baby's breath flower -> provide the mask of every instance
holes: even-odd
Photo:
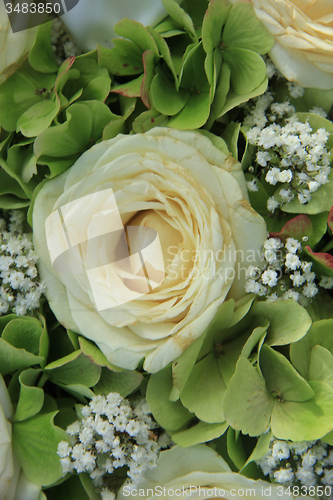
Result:
[[[323,108],[316,106],[315,106],[308,112],[315,114],[316,114],[324,118],[328,117],[327,116],[327,113],[325,112]]]
[[[319,286],[323,287],[321,288],[329,289],[333,288],[333,278],[328,276],[322,276],[320,283],[319,281]]]
[[[304,94],[304,88],[301,87],[301,86],[294,82],[288,82],[287,85],[289,92],[292,98],[298,98],[303,96]]]
[[[270,212],[274,213],[275,209],[277,209],[280,205],[280,203],[276,200],[274,196],[268,198],[267,203],[267,208]]]
[[[256,179],[252,179],[251,181],[247,181],[247,187],[248,191],[253,192],[257,192],[259,190]]]
[[[266,476],[267,474],[274,481],[284,485],[285,487],[302,486],[317,486],[326,485],[333,486],[333,462],[331,458],[333,455],[333,447],[322,441],[314,441],[292,442],[279,440],[272,438],[268,452],[262,458],[256,462]],[[328,498],[325,494],[323,498]]]
[[[139,481],[146,470],[155,467],[159,451],[161,447],[151,435],[151,431],[156,425],[149,415],[149,407],[144,400],[135,405],[124,399],[117,393],[111,393],[106,396],[100,395],[93,397],[88,406],[83,407],[81,413],[83,417],[81,421],[77,421],[67,427],[67,431],[71,444],[60,442],[58,446],[58,453],[64,474],[75,471],[79,473],[89,473],[92,480],[104,500],[115,499],[114,493],[110,487],[110,477],[114,470],[126,466],[130,485],[134,486]]]
[[[295,113],[295,109],[288,101],[283,103],[272,102],[272,95],[270,92],[270,98],[263,101],[258,99],[255,106],[245,120],[243,124],[253,126],[247,132],[247,138],[250,144],[257,146],[256,161],[257,167],[253,167],[258,176],[262,170],[265,175],[265,179],[267,183],[274,186],[279,183],[290,184],[279,191],[281,201],[273,196],[267,200],[267,209],[272,213],[282,205],[288,203],[296,197],[301,204],[307,204],[311,199],[312,193],[316,192],[323,185],[329,182],[329,175],[331,170],[329,154],[326,147],[329,134],[325,129],[321,128],[314,132],[308,122],[304,123],[300,122],[298,117]],[[288,85],[292,94],[305,90],[289,81]],[[261,113],[259,119],[258,114],[259,108]]]
[[[41,295],[44,291],[44,284],[39,281],[37,268],[36,267],[37,257],[32,248],[32,244],[31,235],[23,232],[24,214],[18,210],[14,210],[7,212],[3,212],[0,221],[0,315],[13,312],[19,316],[24,315],[31,311],[39,308]]]
[[[254,293],[262,297],[265,296],[265,300],[272,302],[280,299],[287,300],[293,300],[305,306],[317,295],[318,291],[317,284],[325,288],[333,288],[333,278],[322,276],[320,282],[316,284],[316,274],[311,270],[312,266],[312,262],[301,260],[302,244],[296,239],[291,237],[287,238],[284,244],[279,238],[269,237],[264,243],[262,252],[263,264],[261,268],[249,266],[246,271],[245,291],[248,293]],[[304,237],[301,241],[306,242],[308,238]]]

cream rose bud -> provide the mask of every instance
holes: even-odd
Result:
[[[7,500],[36,500],[39,498],[41,487],[34,484],[27,480],[16,459],[13,453],[11,438],[12,431],[10,421],[13,415],[13,411],[11,401],[8,393],[7,388],[1,375],[0,376],[0,499]]]
[[[27,57],[29,51],[33,44],[37,28],[30,28],[30,29],[14,33],[11,28],[5,5],[7,2],[0,1],[0,84],[2,83],[17,70]]]
[[[181,355],[185,348],[204,332],[227,295],[236,299],[243,297],[247,266],[260,264],[260,252],[267,234],[264,221],[249,205],[241,164],[215,147],[209,138],[199,133],[163,128],[154,128],[144,134],[124,135],[99,143],[83,154],[72,167],[60,176],[47,182],[37,194],[33,211],[33,229],[35,250],[40,258],[40,274],[46,285],[46,294],[53,312],[63,325],[96,342],[111,363],[127,369],[134,369],[145,356],[144,369],[155,373]]]
[[[146,25],[154,26],[166,17],[167,13],[161,0],[79,0],[78,4],[71,10],[61,17],[74,37],[79,46],[86,51],[95,50],[97,43],[106,47],[113,47],[111,39],[118,37],[113,28],[115,24],[124,18],[132,19]]]
[[[333,13],[332,0],[252,0],[257,16],[275,37],[275,45],[269,54],[275,65],[288,80],[295,82],[304,87],[311,87],[329,90],[333,88]]]
[[[285,494],[283,486],[277,486],[265,481],[250,479],[238,473],[233,472],[221,456],[211,448],[205,445],[198,445],[188,448],[183,448],[176,446],[169,450],[161,452],[156,468],[146,472],[143,480],[135,487],[136,497],[144,499],[173,498],[191,498],[203,500],[210,498],[223,500],[232,498],[236,500],[245,499],[255,500],[269,498],[273,500],[290,500],[290,496]],[[116,500],[124,500],[128,497],[132,499],[130,486],[125,484],[120,490]]]

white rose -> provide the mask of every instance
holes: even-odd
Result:
[[[127,369],[134,369],[145,356],[144,369],[155,373],[178,357],[209,325],[227,294],[236,299],[245,295],[244,288],[248,264],[259,265],[261,249],[267,235],[264,221],[251,207],[248,201],[244,177],[240,164],[220,151],[208,138],[199,133],[163,128],[154,128],[145,134],[118,136],[111,140],[99,143],[83,154],[69,170],[45,184],[36,197],[33,213],[33,226],[35,250],[40,257],[40,273],[46,284],[46,295],[57,318],[67,327],[96,342],[111,363]],[[130,234],[131,261],[126,268],[123,259],[129,243],[122,236],[123,225],[129,232],[132,225],[156,230],[158,238],[149,246],[149,234]],[[57,272],[52,265],[48,247],[53,261],[69,248],[68,239],[73,247],[72,259],[66,273]],[[144,273],[137,253],[144,248],[148,263]],[[91,238],[108,231],[110,237]],[[58,270],[63,271],[66,264],[60,262]],[[152,291],[147,289],[147,273]],[[76,245],[90,239],[89,244]],[[110,187],[115,197],[110,196]]]
[[[118,37],[113,28],[116,23],[124,18],[132,19],[146,25],[154,26],[164,18],[167,14],[164,8],[161,0],[142,0],[138,1],[128,0],[79,0],[78,4],[71,10],[61,17],[74,37],[78,45],[83,49],[87,51],[96,49],[96,43],[109,48],[113,46],[111,39]]]
[[[13,453],[11,438],[11,425],[10,421],[13,415],[13,410],[8,392],[2,376],[0,374],[0,499],[5,500],[38,500],[42,488],[28,481],[21,469],[16,458]]]
[[[17,70],[27,57],[29,51],[33,44],[37,28],[32,28],[19,32],[13,33],[6,10],[5,4],[8,2],[0,2],[0,84],[2,83]]]
[[[323,89],[333,89],[333,9],[331,0],[252,0],[257,16],[275,37],[275,44],[269,55],[278,69],[289,81],[293,81],[304,87],[311,87]]]
[[[225,500],[232,498],[236,500],[245,499],[257,500],[268,497],[272,500],[290,500],[290,496],[283,493],[283,487],[260,480],[253,480],[232,471],[220,455],[211,448],[205,445],[198,445],[188,448],[183,448],[176,446],[169,450],[161,452],[156,468],[145,473],[145,478],[135,488],[138,498],[146,499],[169,498],[190,498],[205,500],[209,498]],[[118,493],[117,500],[124,500],[130,496],[130,486],[123,486]]]

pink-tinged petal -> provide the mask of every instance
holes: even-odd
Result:
[[[291,237],[301,241],[304,236],[309,238],[308,242],[313,236],[313,226],[311,221],[309,217],[303,214],[292,219],[286,223],[283,227],[280,232],[270,233],[270,236],[281,239],[283,241]]]
[[[313,252],[309,246],[305,246],[305,251],[310,258],[313,262],[313,270],[324,275],[333,277],[333,257],[331,254],[320,252]]]

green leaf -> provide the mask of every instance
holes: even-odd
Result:
[[[294,402],[275,402],[271,422],[272,431],[275,437],[280,439],[296,441],[311,440],[318,440],[333,429],[333,389],[325,383],[315,381],[309,383],[316,395],[308,401],[300,403]]]
[[[13,346],[19,349],[23,349],[37,356],[39,353],[40,338],[42,333],[42,325],[36,318],[22,317],[11,320],[5,327],[2,334],[2,339],[6,341]]]
[[[143,74],[142,51],[138,46],[129,40],[120,39],[113,40],[115,47],[110,49],[105,48],[97,44],[98,58],[98,62],[99,66],[107,69],[110,74],[126,76],[129,75]]]
[[[100,349],[94,343],[83,337],[79,337],[79,346],[84,354],[89,358],[97,365],[102,367],[106,367],[110,370],[117,372],[123,371],[123,369],[111,364],[107,359]]]
[[[37,164],[35,155],[32,152],[28,159],[22,167],[22,179],[24,183],[29,183],[29,182],[33,176],[37,174]]]
[[[174,82],[161,70],[158,70],[156,75],[152,81],[150,90],[151,94],[151,99],[153,107],[163,115],[172,116],[180,112],[188,101],[191,93],[187,90],[183,89],[176,90]]]
[[[264,326],[259,326],[255,328],[254,329],[250,336],[247,340],[242,349],[241,354],[243,356],[247,358],[249,358],[254,348],[258,343],[259,341],[264,340],[266,336],[265,334],[269,326],[269,322],[264,319],[260,320],[264,323]]]
[[[150,87],[155,74],[155,70],[154,53],[152,50],[146,50],[143,55],[144,73],[144,77],[142,83],[140,95],[142,101],[149,110],[151,108],[150,93]]]
[[[210,112],[210,92],[201,92],[203,93],[192,94],[189,98],[186,104],[182,110],[176,115],[171,117],[168,123],[169,127],[180,129],[188,129],[193,130],[202,127],[206,122],[209,116]]]
[[[78,79],[80,76],[80,71],[76,69],[71,69],[74,63],[76,58],[74,56],[65,60],[59,68],[57,77],[54,86],[54,93],[61,102],[61,105],[63,105],[63,100],[68,101],[62,94],[63,89],[69,80],[74,79]]]
[[[222,408],[222,402],[226,390],[226,386],[222,378],[214,353],[211,353],[195,365],[192,370],[189,378],[180,396],[181,401],[188,410],[196,415],[199,419],[208,423],[219,423],[225,421]]]
[[[259,87],[266,78],[266,66],[264,61],[260,55],[248,49],[231,47],[224,50],[223,53],[224,59],[231,71],[231,83],[233,91],[238,95],[249,94]]]
[[[177,77],[172,58],[168,45],[162,36],[159,35],[156,30],[151,28],[152,27],[147,26],[146,28],[147,30],[153,38],[162,57],[164,62],[166,63],[176,81]]]
[[[222,108],[219,112],[217,118],[225,114],[232,109],[236,107],[240,104],[248,101],[253,98],[262,94],[266,91],[268,84],[268,79],[269,78],[265,77],[259,86],[252,91],[240,95],[231,90],[230,91],[227,96],[225,103]]]
[[[92,480],[89,475],[90,474],[84,473],[79,475],[80,480],[83,487],[85,491],[88,496],[89,500],[100,500],[100,495],[97,493],[96,488],[92,481]],[[81,500],[81,497],[80,499],[77,500]],[[83,497],[82,500],[84,500]]]
[[[205,334],[199,337],[201,340],[202,347],[198,359],[201,359],[208,354],[214,351],[216,341],[221,342],[225,335],[225,329],[228,328],[233,320],[235,307],[235,302],[232,298],[223,302],[219,308],[214,318],[208,327]],[[185,354],[188,349],[186,349],[182,356]]]
[[[56,73],[58,70],[58,65],[55,61],[53,54],[51,42],[51,36],[52,22],[48,22],[40,25],[38,28],[34,43],[29,53],[28,58],[29,63],[33,69],[42,73]]]
[[[214,52],[211,52],[206,56],[204,64],[205,72],[209,83],[211,87],[211,102],[213,102],[215,96],[215,92],[222,65],[222,53],[218,50],[214,50]]]
[[[313,252],[309,246],[306,246],[304,250],[305,253],[310,259],[313,263],[313,269],[316,273],[328,276],[333,277],[333,257],[331,254],[322,252]]]
[[[240,357],[236,367],[236,371],[229,384],[227,390],[223,403],[224,416],[229,425],[236,430],[240,430],[245,434],[252,436],[258,436],[264,433],[269,429],[271,413],[273,409],[274,402],[267,390],[264,378],[256,370],[246,358]]]
[[[171,367],[167,367],[157,373],[151,375],[147,388],[146,398],[155,420],[164,428],[170,431],[176,431],[190,420],[194,415],[185,408],[180,401],[172,402],[169,398],[173,386],[172,379]]]
[[[42,409],[44,402],[44,393],[42,389],[37,387],[33,387],[33,385],[36,381],[41,371],[41,370],[29,369],[22,372],[19,377],[20,387],[20,394],[13,421],[14,422],[22,421],[34,416]]]
[[[22,208],[29,207],[30,203],[30,200],[20,200],[13,196],[9,195],[0,195],[0,208],[8,210],[11,209],[18,209]]]
[[[186,55],[184,55],[184,59],[179,78],[179,84],[181,88],[189,89],[193,95],[197,92],[203,93],[210,91],[210,85],[205,70],[205,62],[206,56],[201,43],[189,45]]]
[[[157,26],[155,26],[154,31],[155,31],[159,34],[160,34],[165,38],[173,37],[177,35],[181,35],[185,34],[185,31],[178,28],[174,22],[170,17],[168,17]]]
[[[241,124],[240,123],[230,122],[224,130],[222,135],[228,147],[228,149],[232,155],[237,161],[238,158],[238,140],[240,129]]]
[[[217,438],[221,436],[225,432],[229,425],[225,422],[221,423],[210,424],[205,422],[200,422],[193,426],[188,429],[172,433],[172,440],[178,445],[182,447],[188,447],[193,446],[200,443],[205,443]]]
[[[189,377],[197,359],[199,353],[204,341],[205,337],[205,333],[204,333],[199,337],[187,347],[180,357],[175,360],[172,365],[172,371],[173,383],[177,390],[181,393]]]
[[[114,30],[118,36],[126,38],[130,40],[139,47],[142,53],[148,50],[152,50],[158,60],[159,58],[159,52],[156,44],[154,39],[146,28],[140,23],[131,19],[125,18],[114,25]]]
[[[85,101],[80,103],[88,108],[91,114],[92,118],[92,123],[89,141],[89,144],[94,144],[102,138],[103,132],[106,126],[112,121],[118,118],[117,115],[112,113],[107,105],[97,100],[90,101]]]
[[[132,124],[132,128],[134,133],[144,133],[151,129],[155,127],[163,127],[167,125],[169,119],[165,115],[161,115],[157,110],[152,109],[146,111],[142,113],[134,120]]]
[[[38,415],[22,422],[14,422],[12,428],[13,433],[12,437],[14,452],[28,480],[38,485],[47,486],[52,484],[59,480],[63,475],[62,469],[57,452],[58,443],[63,440],[67,441],[68,439],[66,432],[59,428],[54,426],[53,421],[56,412]]]
[[[307,215],[301,214],[287,222],[278,233],[271,233],[271,236],[281,239],[284,243],[290,237],[297,239],[301,242],[304,237],[308,238],[307,243],[310,247],[315,244],[314,233],[314,228],[310,218]]]
[[[80,350],[79,335],[75,332],[69,329],[67,329],[67,334],[70,341],[75,351],[76,350]],[[91,360],[95,362],[93,359]],[[85,352],[84,354],[86,354]]]
[[[211,108],[210,116],[206,126],[208,129],[212,126],[214,121],[221,116],[222,116],[230,86],[230,76],[231,74],[229,66],[223,61],[222,65],[216,88],[213,102]]]
[[[162,0],[163,5],[171,18],[172,18],[176,25],[188,32],[192,39],[196,41],[197,39],[195,31],[191,17],[183,10],[175,0]]]
[[[311,318],[313,322],[316,322],[325,319],[333,318],[333,300],[328,291],[324,290],[325,289],[320,288],[317,294],[306,307],[306,309]]]
[[[90,389],[86,386],[81,384],[62,384],[58,382],[55,382],[58,386],[79,400],[83,405],[87,404],[85,398],[92,399],[95,395],[95,393]]]
[[[298,373],[285,356],[275,351],[266,345],[263,345],[261,350],[259,359],[261,371],[265,379],[267,388],[274,397],[277,397],[284,401],[304,402],[310,399],[314,396],[314,392],[306,381]]]
[[[271,432],[267,432],[259,437],[257,443],[250,456],[246,462],[243,468],[244,468],[250,463],[258,460],[264,456],[268,451],[270,446],[270,443],[272,438],[272,434]]]
[[[68,80],[62,91],[71,104],[75,99],[86,100],[98,100],[104,102],[108,95],[110,90],[111,81],[108,70],[99,66],[95,56],[91,53],[84,54],[76,58],[72,66],[72,70],[78,70],[79,74],[77,78]]]
[[[55,74],[44,74],[34,71],[27,62],[0,86],[0,125],[6,130],[11,131],[15,131],[17,122],[21,115],[37,103],[43,101],[43,97],[41,97],[41,89],[45,89],[50,92],[53,87],[55,82]]]
[[[224,28],[223,33],[222,40],[226,47],[233,47],[247,49],[261,54],[265,54],[271,50],[275,42],[274,36],[272,35],[256,15],[252,4],[243,2],[240,2],[233,5]]]
[[[246,333],[236,338],[232,341],[225,341],[218,342],[216,339],[216,343],[214,347],[215,354],[217,358],[218,365],[224,382],[227,386],[234,373],[235,373],[236,365],[241,354],[244,346],[248,337],[248,333]]]
[[[100,76],[91,80],[88,84],[84,89],[79,99],[83,101],[92,100],[96,100],[102,102],[104,102],[108,96],[110,92],[111,82],[110,78],[107,76]]]
[[[58,113],[60,109],[60,102],[56,99],[49,99],[37,103],[26,111],[25,113],[21,115],[17,122],[17,132],[21,132],[24,136],[29,137],[34,137],[38,135],[48,128],[51,123]]]
[[[237,468],[237,469],[241,469],[245,465],[246,461],[246,456],[240,435],[241,434],[237,433],[237,438],[235,430],[229,427],[227,434],[227,446],[228,454],[231,459]]]
[[[203,20],[202,31],[202,35],[203,47],[206,53],[212,52],[214,49],[220,45],[222,34],[222,29],[226,22],[231,8],[228,4],[226,0],[212,0],[209,5]]]
[[[325,212],[319,214],[311,215],[309,217],[312,223],[314,232],[314,244],[317,244],[325,234],[327,230],[327,226],[329,222],[328,216],[329,215]],[[309,242],[309,246],[311,246]]]
[[[131,115],[134,111],[136,106],[137,98],[128,98],[120,95],[119,99],[122,115],[121,117],[117,118],[111,122],[104,128],[103,135],[103,141],[114,137],[119,133],[123,133],[125,130],[125,122]]]
[[[73,475],[60,484],[52,488],[52,492],[53,498],[64,500],[90,500],[93,498],[88,496],[80,481],[81,477],[85,474],[81,474],[75,476]],[[100,496],[99,499],[96,492],[96,500],[100,500]]]
[[[130,371],[114,372],[107,368],[102,368],[101,375],[99,382],[92,388],[96,394],[102,394],[106,395],[112,392],[118,392],[122,397],[126,397],[139,387],[143,379],[143,375],[135,371]]]
[[[327,218],[327,224],[331,232],[333,233],[333,205],[332,208],[331,208]]]
[[[68,385],[74,385],[78,384],[90,387],[96,385],[99,380],[101,372],[101,368],[92,361],[79,350],[60,359],[52,363],[48,364],[45,368],[45,372],[49,374],[50,379],[56,383]]]
[[[120,94],[126,97],[140,97],[141,88],[144,77],[144,75],[140,75],[139,77],[126,83],[112,87],[112,92]]]
[[[0,163],[4,171],[13,179],[15,179],[18,188],[22,188],[23,194],[19,192],[12,190],[12,186],[6,182],[4,187],[5,189],[7,183],[8,193],[12,192],[18,196],[31,198],[34,190],[37,185],[37,180],[34,179],[26,183],[23,176],[27,168],[31,168],[30,162],[32,162],[32,168],[35,169],[36,158],[34,157],[33,150],[32,139],[25,139],[9,147],[7,154],[7,163],[0,158]]]
[[[305,336],[311,325],[311,318],[302,306],[295,302],[290,300],[282,301],[283,300],[272,303],[266,302],[257,302],[253,307],[250,313],[260,317],[266,318],[270,321],[270,325],[266,340],[267,345],[287,345],[291,343],[296,342]]]
[[[34,151],[39,163],[43,164],[47,164],[50,169],[50,176],[53,177],[61,173],[74,163],[78,156],[86,150],[92,138],[93,124],[93,118],[89,107],[82,103],[75,103],[66,110],[67,122],[50,128],[41,133],[36,139],[34,147]],[[52,159],[53,163],[49,160]]]
[[[10,167],[6,163],[0,159],[0,166],[2,167],[0,170],[0,194],[3,195],[3,194],[7,195],[12,194],[19,198],[28,198],[25,192],[21,187],[16,175],[10,176],[9,171],[7,174],[7,170],[10,171]]]
[[[201,34],[201,30],[203,19],[207,9],[207,0],[182,0],[181,4],[184,9],[190,16],[193,22],[197,35],[200,36]]]
[[[312,348],[311,354],[309,370],[309,379],[312,381],[319,381],[324,382],[333,388],[333,356],[328,350],[321,346],[318,345]]]
[[[300,374],[305,378],[309,380],[309,367],[312,348],[317,345],[319,345],[325,348],[333,355],[333,337],[331,334],[333,327],[333,319],[326,319],[314,323],[308,332],[306,336],[299,341],[290,345],[290,357],[291,361]]]

